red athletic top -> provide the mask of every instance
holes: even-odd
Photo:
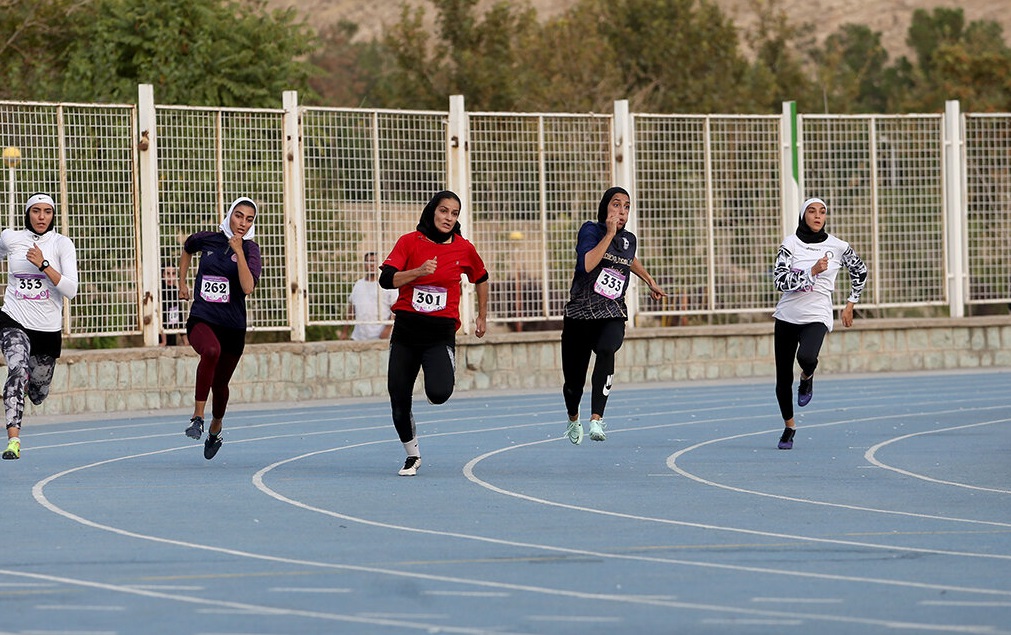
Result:
[[[487,277],[485,266],[472,243],[458,235],[454,235],[451,242],[439,244],[429,241],[419,230],[401,236],[383,264],[402,272],[418,267],[431,258],[437,258],[437,267],[435,273],[421,277],[400,287],[398,299],[392,306],[393,312],[404,311],[435,317],[451,318],[456,322],[456,329],[460,328],[459,305],[461,294],[461,275],[465,273],[470,281],[476,282]]]

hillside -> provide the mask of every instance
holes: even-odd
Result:
[[[986,19],[996,21],[1004,27],[1005,41],[1011,41],[1011,2],[988,0],[781,0],[781,4],[796,23],[821,25],[821,35],[831,34],[842,24],[853,23],[864,24],[882,33],[882,40],[892,59],[908,53],[905,38],[913,11],[919,8],[930,9],[937,7],[963,7],[967,21]],[[384,27],[398,20],[401,6],[405,0],[372,0],[366,3],[359,0],[268,0],[267,5],[273,8],[295,7],[313,25],[332,23],[345,19],[360,25],[360,37],[369,38],[381,33]],[[748,26],[753,20],[752,0],[715,0],[742,28]],[[529,0],[542,19],[558,15],[574,4],[576,0]],[[410,6],[424,5],[430,15],[432,6],[423,0],[406,0]],[[494,0],[481,0],[480,6],[491,6]]]

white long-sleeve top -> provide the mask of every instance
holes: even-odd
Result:
[[[6,257],[8,265],[8,279],[2,310],[25,328],[45,332],[56,332],[62,330],[63,298],[73,299],[78,291],[78,271],[76,249],[72,240],[52,230],[40,236],[26,229],[4,229],[0,234],[0,257]],[[59,284],[53,285],[47,275],[27,259],[27,253],[32,244],[37,244],[44,257],[61,276]]]
[[[783,293],[774,313],[774,318],[795,324],[823,322],[830,332],[833,326],[833,313],[832,298],[837,274],[844,268],[849,272],[850,282],[849,302],[857,303],[866,283],[867,268],[848,243],[830,234],[826,240],[819,243],[804,243],[795,235],[787,236],[779,248],[773,274],[776,288]],[[810,272],[815,263],[826,254],[828,258],[828,270],[813,276]]]

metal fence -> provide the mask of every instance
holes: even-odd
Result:
[[[335,336],[349,323],[348,296],[367,252],[376,252],[380,263],[399,235],[412,229],[430,194],[452,188],[464,199],[463,226],[491,270],[490,320],[516,330],[557,326],[569,289],[577,228],[595,216],[599,195],[611,184],[624,185],[634,196],[630,228],[640,237],[640,258],[670,297],[654,303],[642,285],[632,286],[629,299],[634,325],[765,319],[777,300],[770,271],[779,241],[795,226],[800,193],[822,196],[830,203],[829,229],[851,243],[872,271],[862,305],[873,314],[896,310],[926,315],[962,315],[967,306],[1011,304],[1011,272],[1006,257],[1011,239],[1011,115],[960,114],[952,101],[946,115],[858,116],[804,115],[665,115],[628,113],[626,101],[607,114],[469,113],[458,96],[451,99],[448,111],[398,111],[301,107],[295,93],[286,93],[280,109],[221,109],[155,105],[150,87],[141,87],[137,106],[0,102],[0,145],[19,148],[21,161],[7,163],[9,226],[21,225],[21,203],[34,191],[54,192],[58,205],[57,229],[74,239],[79,253],[82,286],[66,312],[65,333],[71,337],[142,335],[147,346],[157,343],[159,332],[181,332],[170,280],[187,234],[217,227],[230,200],[245,194],[259,202],[255,233],[265,258],[260,285],[248,303],[252,330],[289,332],[292,340]],[[474,310],[472,289],[465,284],[465,312]],[[798,170],[792,190],[786,167],[792,159]]]

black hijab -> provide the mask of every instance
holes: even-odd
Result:
[[[800,216],[796,234],[801,241],[808,244],[824,242],[828,238],[828,234],[824,226],[817,232],[812,231],[805,221],[807,208],[812,204],[818,202],[827,207],[824,201],[820,198],[812,197],[803,202],[800,212]]]
[[[617,187],[612,187],[605,191],[598,206],[597,222],[606,228],[606,221],[608,213],[608,207],[613,197],[617,194],[624,194],[625,196],[631,198],[627,191],[623,188],[615,186]],[[625,231],[623,227],[621,231]]]
[[[30,210],[32,206],[42,203],[50,205],[53,208],[54,214],[48,226],[42,233],[43,234],[53,230],[55,223],[55,203],[52,197],[44,193],[38,193],[32,195],[26,203],[24,220],[25,228],[33,233],[37,233],[30,220]]]
[[[424,209],[416,229],[432,241],[440,244],[445,242],[451,238],[453,234],[462,235],[460,223],[457,221],[453,229],[450,233],[444,233],[435,226],[434,219],[435,211],[441,201],[445,199],[452,199],[462,206],[462,203],[458,195],[451,191],[445,190],[436,193],[427,204]]]

